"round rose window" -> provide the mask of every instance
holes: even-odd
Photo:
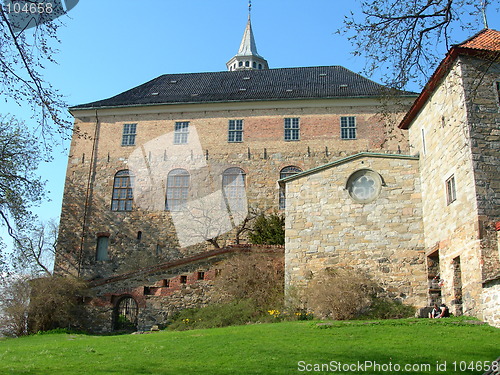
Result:
[[[382,180],[379,174],[371,170],[359,170],[351,175],[348,180],[347,184],[347,188],[351,197],[356,201],[362,203],[367,203],[372,201],[376,199],[380,193],[382,184]]]

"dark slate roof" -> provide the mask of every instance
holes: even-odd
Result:
[[[262,70],[232,71],[181,74],[165,74],[141,85],[110,98],[72,107],[71,109],[79,109],[169,104],[231,102],[296,99],[339,98],[364,97],[377,97],[381,95],[385,87],[345,68],[340,66],[324,66],[322,67],[305,67]],[[409,92],[400,92],[401,95],[415,95]]]

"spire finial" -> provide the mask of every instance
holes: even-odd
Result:
[[[252,5],[251,0],[249,0],[248,11],[249,12],[248,14],[249,20],[251,15],[251,11]]]
[[[486,29],[488,29],[488,25],[486,12],[486,8],[488,4],[488,0],[482,0],[481,9],[483,20],[485,30]]]

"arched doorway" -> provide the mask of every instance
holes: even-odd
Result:
[[[134,298],[130,296],[122,296],[117,302],[114,309],[113,320],[113,325],[115,330],[128,330],[133,331],[137,330],[138,310],[138,305]]]

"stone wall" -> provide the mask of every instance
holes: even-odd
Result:
[[[190,233],[179,236],[179,228],[170,212],[165,210],[165,185],[168,172],[176,168],[186,168],[190,173],[194,184],[189,194],[192,202],[221,192],[221,173],[228,167],[241,167],[246,175],[246,197],[250,206],[271,211],[278,208],[279,190],[277,183],[282,168],[292,165],[306,170],[360,151],[370,150],[384,152],[409,149],[404,133],[396,128],[397,118],[390,121],[380,116],[380,103],[370,99],[343,99],[252,103],[231,103],[207,105],[179,105],[99,110],[97,114],[91,110],[75,111],[75,127],[79,130],[73,137],[68,164],[60,228],[59,244],[63,255],[56,258],[56,271],[66,269],[87,278],[104,277],[141,267],[189,256],[207,248],[207,243],[202,240],[185,245],[182,240],[219,234],[219,245],[224,246],[234,238],[234,233],[224,235],[216,232],[221,226],[217,220],[204,226],[213,229],[210,233]],[[142,175],[135,181],[147,187],[137,195],[134,191],[134,209],[129,212],[110,211],[114,176],[118,171],[126,169]],[[352,140],[343,140],[340,136],[340,116],[357,116],[357,138]],[[283,139],[284,117],[300,117],[300,140],[288,142]],[[190,121],[189,141],[188,145],[174,145],[172,132],[176,121]],[[229,119],[244,119],[243,143],[228,143],[228,123]],[[137,123],[136,146],[121,146],[122,130],[125,123]],[[109,261],[96,261],[97,238],[102,235],[109,236]],[[196,217],[183,219],[191,224],[206,217]],[[226,214],[225,222],[235,221]],[[203,210],[211,211],[205,203]],[[220,210],[220,205],[213,209]]]
[[[384,288],[387,295],[418,307],[427,306],[427,281],[421,217],[421,197],[417,158],[398,155],[380,155],[367,153],[328,164],[309,173],[286,182],[286,200],[285,286],[290,287],[304,287],[315,274],[328,267],[341,267],[364,271]],[[370,202],[358,202],[350,195],[348,181],[353,174],[368,169],[381,177],[381,184],[378,196]]]
[[[467,107],[467,112],[470,131],[470,144],[476,189],[476,197],[480,226],[479,236],[481,243],[481,255],[483,263],[482,272],[483,280],[500,277],[500,257],[497,250],[498,246],[495,225],[500,219],[500,99],[497,85],[499,81],[500,62],[464,57],[461,60]]]
[[[425,243],[428,255],[438,256],[440,266],[441,292],[442,301],[448,305],[454,314],[468,314],[480,316],[481,312],[480,301],[482,287],[480,241],[478,237],[479,225],[476,198],[477,194],[471,153],[468,122],[460,61],[456,61],[447,75],[424,106],[410,128],[409,133],[412,152],[420,154],[420,173],[422,188]],[[454,199],[449,199],[447,181],[454,180]],[[460,280],[458,280],[458,270],[460,270]],[[461,284],[459,289],[457,283]]]
[[[484,320],[491,325],[500,328],[500,278],[490,282],[485,283],[483,287],[482,296],[482,300]]]
[[[86,324],[89,331],[100,333],[110,332],[116,329],[116,318],[118,305],[123,298],[131,296],[137,305],[137,316],[136,329],[141,331],[148,330],[155,325],[161,327],[165,326],[175,313],[183,309],[204,307],[212,301],[212,296],[211,292],[214,281],[225,260],[232,256],[245,253],[261,253],[271,257],[283,257],[283,247],[275,246],[235,245],[227,248],[215,250],[180,260],[137,270],[126,274],[116,275],[110,278],[90,281],[90,285],[94,294],[93,299],[86,304],[92,320]]]

